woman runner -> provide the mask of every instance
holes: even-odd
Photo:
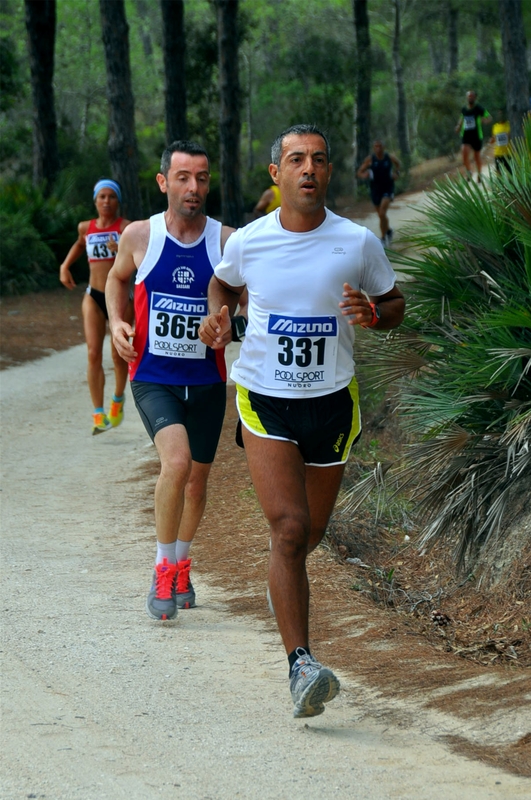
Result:
[[[93,197],[98,215],[96,219],[81,221],[78,226],[78,237],[60,267],[60,282],[71,291],[76,285],[71,273],[71,267],[86,250],[89,266],[89,284],[82,302],[83,323],[88,352],[87,378],[91,397],[94,408],[92,434],[96,435],[119,425],[123,419],[124,393],[128,375],[128,365],[119,355],[111,340],[111,345],[115,376],[115,388],[108,415],[104,408],[104,390],[105,376],[103,366],[103,345],[108,317],[105,301],[105,286],[108,274],[114,263],[121,234],[130,221],[120,216],[121,192],[119,184],[112,179],[102,178],[95,184]],[[133,318],[133,305],[131,301],[127,312],[129,323]]]

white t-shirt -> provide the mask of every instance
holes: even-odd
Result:
[[[248,321],[244,343],[231,371],[231,378],[248,389],[269,396],[298,398],[325,395],[348,385],[354,373],[353,347],[354,331],[339,307],[345,283],[372,296],[384,295],[395,286],[396,276],[377,237],[367,229],[326,210],[326,218],[317,229],[301,233],[288,231],[281,227],[278,210],[236,231],[227,241],[222,261],[214,270],[216,276],[230,286],[247,286],[249,296]]]

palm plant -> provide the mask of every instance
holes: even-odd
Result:
[[[393,261],[407,280],[408,308],[405,322],[399,330],[383,337],[382,348],[372,347],[366,361],[376,384],[392,383],[401,417],[411,441],[399,463],[381,466],[346,493],[345,508],[353,512],[372,489],[394,478],[398,492],[414,491],[422,521],[421,546],[426,546],[441,538],[456,543],[457,567],[470,566],[487,547],[502,542],[507,531],[508,514],[517,500],[529,502],[531,483],[531,120],[526,121],[524,137],[513,144],[512,170],[491,175],[487,188],[461,180],[437,183],[420,220],[411,224],[403,239],[409,250],[393,254]]]

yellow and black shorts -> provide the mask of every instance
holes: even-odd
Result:
[[[256,436],[292,442],[297,445],[307,466],[330,466],[346,463],[352,446],[361,434],[361,423],[357,380],[353,377],[349,385],[342,389],[323,396],[297,399],[272,397],[256,393],[238,385],[236,402],[242,424]]]

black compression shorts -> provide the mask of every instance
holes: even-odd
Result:
[[[222,427],[226,402],[226,384],[222,382],[207,385],[187,386],[176,386],[137,381],[131,381],[131,387],[134,400],[145,427],[152,440],[161,429],[174,424],[182,424],[187,432],[193,461],[206,464],[213,463]]]

